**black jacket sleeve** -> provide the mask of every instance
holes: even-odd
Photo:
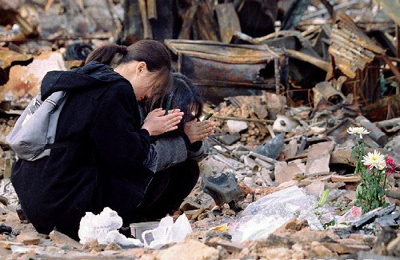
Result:
[[[121,172],[132,172],[138,165],[143,163],[147,156],[150,146],[150,137],[148,131],[144,129],[140,129],[140,118],[136,99],[132,89],[128,84],[120,84],[112,87],[105,92],[101,98],[98,112],[94,119],[91,135],[102,164],[114,170]]]

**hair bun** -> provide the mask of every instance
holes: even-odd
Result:
[[[119,52],[124,55],[128,53],[127,47],[123,45],[121,45],[120,44],[119,49],[120,47]]]

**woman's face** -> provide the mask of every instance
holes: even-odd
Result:
[[[155,82],[156,73],[148,71],[146,64],[147,63],[141,62],[137,62],[137,64],[136,68],[134,72],[134,76],[131,81],[135,94],[136,97],[139,101],[145,98],[149,98],[151,95]]]
[[[150,97],[156,81],[156,77],[157,73],[148,71],[146,63],[142,61],[133,61],[126,64],[123,64],[116,67],[115,70],[117,72],[127,79],[131,83],[137,100],[142,100],[142,99]]]

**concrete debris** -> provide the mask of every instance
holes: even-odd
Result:
[[[294,179],[297,175],[299,175],[303,176],[305,173],[306,167],[304,163],[302,163],[300,159],[296,160],[295,160],[288,163],[284,162],[279,162],[275,164],[275,171],[274,173],[275,177],[275,181],[280,184]]]
[[[121,259],[130,258],[146,260],[185,259],[398,259],[400,255],[400,176],[398,172],[386,176],[385,200],[389,206],[362,214],[357,199],[362,176],[355,173],[357,162],[350,151],[357,143],[355,136],[347,133],[348,127],[364,127],[371,133],[363,137],[367,153],[376,150],[400,166],[400,53],[398,9],[393,0],[367,1],[305,1],[249,0],[245,1],[99,0],[29,0],[0,0],[0,222],[0,258],[11,259]],[[129,232],[135,237],[158,226],[158,222],[134,223],[110,234],[110,240],[88,239],[82,244],[55,230],[48,235],[38,234],[25,215],[10,181],[11,169],[16,158],[4,140],[26,106],[39,91],[42,79],[48,71],[73,69],[82,66],[89,53],[97,47],[109,43],[129,45],[143,38],[152,38],[165,43],[173,54],[174,70],[189,77],[205,102],[202,114],[214,113],[210,119],[216,127],[214,136],[209,138],[211,149],[208,157],[199,163],[201,177],[191,193],[167,219],[172,223],[181,215],[187,216],[185,224],[194,231],[181,239],[179,243],[147,248],[121,243],[130,239]]]
[[[306,166],[305,175],[322,175],[329,174],[330,171],[329,167],[330,159],[330,154],[336,144],[333,142],[322,142],[311,146],[310,152],[308,154],[307,162]]]
[[[39,244],[41,239],[40,239],[39,235],[35,232],[22,232],[22,233],[18,235],[16,241],[22,243],[26,245],[35,245]]]
[[[177,244],[167,249],[159,251],[160,252],[156,255],[156,259],[161,260],[167,260],[171,259],[184,260],[190,259],[197,260],[209,259],[210,260],[219,260],[219,252],[217,249],[208,246],[198,241],[193,240],[189,240],[189,241],[185,243]]]
[[[237,133],[241,133],[245,132],[248,128],[248,126],[246,122],[235,121],[233,120],[228,120],[227,122],[227,126],[230,133],[232,134]]]
[[[52,231],[49,235],[50,238],[54,243],[62,245],[67,245],[78,249],[82,248],[83,245],[71,238],[64,234],[57,231]]]

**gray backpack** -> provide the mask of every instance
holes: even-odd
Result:
[[[56,132],[59,115],[66,100],[66,92],[64,91],[53,92],[49,97],[42,101],[40,93],[32,100],[17,121],[13,129],[6,138],[6,140],[10,147],[15,151],[19,158],[30,161],[34,161],[50,155],[50,146],[54,143]]]

